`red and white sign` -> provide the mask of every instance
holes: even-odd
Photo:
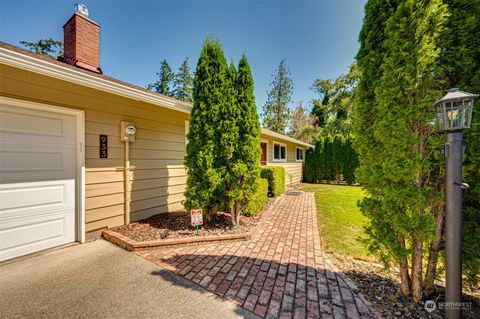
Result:
[[[203,217],[202,210],[200,209],[196,210],[191,210],[191,222],[192,226],[203,225]]]

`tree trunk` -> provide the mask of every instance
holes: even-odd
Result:
[[[240,221],[241,207],[240,202],[237,202],[236,205],[236,225],[238,226]]]
[[[413,252],[412,257],[411,274],[411,278],[412,286],[411,284],[412,292],[412,297],[415,302],[419,302],[422,297],[422,261],[423,249],[422,244],[423,246],[422,240],[418,239],[415,239],[412,244]]]
[[[443,207],[438,210],[436,218],[435,231],[435,236],[434,240],[430,244],[428,261],[426,273],[424,281],[425,282],[425,286],[424,290],[425,296],[429,296],[433,290],[434,282],[436,275],[437,265],[440,246],[443,236],[444,211]]]
[[[231,209],[231,218],[233,226],[233,227],[237,227],[239,224],[241,208],[241,206],[240,202],[236,202],[232,208]]]
[[[411,280],[409,274],[408,260],[404,256],[399,262],[401,284],[400,286],[402,294],[406,297],[410,296],[411,290]],[[403,236],[399,232],[397,235],[397,241],[399,245],[402,249],[405,249],[405,241]]]

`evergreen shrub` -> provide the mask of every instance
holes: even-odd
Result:
[[[261,172],[260,176],[268,181],[268,195],[274,197],[281,195],[285,190],[285,168],[281,166],[267,166],[261,168]]]
[[[243,210],[243,215],[248,216],[254,216],[261,212],[268,200],[268,181],[263,178],[259,178],[255,191],[250,197],[248,202]]]

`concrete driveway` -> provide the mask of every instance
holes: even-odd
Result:
[[[190,282],[171,273],[136,255],[125,251],[103,240],[99,240],[85,244],[61,249],[19,261],[0,265],[0,318],[209,318],[257,318],[254,314]]]

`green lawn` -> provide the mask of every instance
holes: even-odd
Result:
[[[314,192],[316,201],[319,229],[321,238],[325,248],[329,251],[336,253],[347,254],[355,258],[366,259],[371,259],[366,248],[357,238],[363,234],[363,226],[367,219],[361,214],[357,206],[357,201],[363,197],[363,193],[360,187],[354,186],[349,186],[318,184],[307,184],[302,189],[303,191]]]

